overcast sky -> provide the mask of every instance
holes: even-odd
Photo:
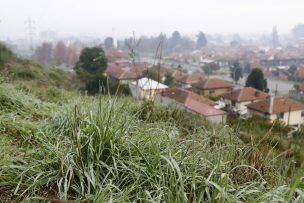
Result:
[[[231,34],[236,33],[244,34],[257,33],[271,33],[272,27],[277,24],[279,33],[288,33],[296,23],[304,23],[304,0],[195,0],[0,0],[0,36],[15,38],[25,36],[25,21],[29,16],[35,21],[36,33],[47,30],[55,31],[63,35],[69,34],[76,35],[83,33],[93,34],[103,36],[111,35],[113,27],[119,37],[132,35],[133,30],[136,34],[155,35],[161,32],[171,34],[174,30],[178,30],[183,34],[192,34],[201,31],[212,34],[217,33]]]

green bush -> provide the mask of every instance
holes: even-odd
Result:
[[[17,72],[16,75],[18,78],[26,80],[31,80],[35,79],[35,76],[33,72],[29,71],[19,71],[21,72]]]
[[[8,61],[14,56],[11,50],[6,47],[5,45],[0,43],[0,65],[2,65]]]

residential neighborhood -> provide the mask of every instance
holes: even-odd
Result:
[[[221,79],[210,77],[199,71],[191,72],[184,72],[160,65],[152,65],[146,62],[136,62],[135,64],[125,61],[117,61],[108,64],[105,73],[109,80],[115,83],[128,86],[133,97],[137,100],[151,100],[161,105],[166,105],[198,115],[205,119],[215,123],[225,123],[228,116],[234,115],[242,119],[246,119],[256,115],[265,118],[270,122],[281,121],[288,126],[295,126],[299,129],[304,122],[304,105],[297,101],[303,93],[302,86],[296,86],[297,89],[291,89],[289,93],[290,97],[282,96],[275,96],[273,92],[269,93],[254,88],[250,86],[246,87],[235,86],[235,83]],[[153,71],[159,76],[155,78],[147,78],[150,76],[143,73],[148,70]],[[168,85],[163,84],[167,77],[171,77],[173,81]]]

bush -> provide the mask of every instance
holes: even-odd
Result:
[[[0,65],[2,65],[8,61],[12,58],[13,58],[13,54],[11,50],[6,47],[5,45],[0,43]]]
[[[35,76],[33,72],[29,71],[28,71],[24,70],[26,71],[21,71],[16,73],[16,76],[21,79],[27,80],[31,80],[35,79]]]

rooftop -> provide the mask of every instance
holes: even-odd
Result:
[[[234,86],[230,82],[223,80],[215,78],[210,78],[206,79],[197,83],[192,84],[193,87],[204,90],[207,89],[212,89],[227,88],[231,88]]]
[[[185,74],[180,77],[176,79],[176,81],[186,84],[192,84],[197,83],[205,79],[205,75],[198,73],[192,73],[190,74]]]
[[[235,90],[231,92],[222,94],[222,97],[226,99],[228,99],[232,101],[240,102],[247,101],[262,100],[267,98],[268,94],[267,94],[264,92],[263,92],[251,87],[246,87],[244,88]]]
[[[190,91],[179,88],[172,88],[162,91],[160,95],[163,97],[167,97],[174,100],[179,103],[183,105],[184,105],[185,108],[202,115],[206,117],[209,116],[222,115],[226,114],[224,111],[216,109],[212,106],[215,104],[214,101],[197,94]]]
[[[144,90],[161,89],[165,89],[169,87],[165,85],[153,80],[149,78],[143,77],[145,78],[142,78],[138,80],[131,83],[131,84],[136,85],[142,89]]]
[[[161,92],[161,95],[173,99],[178,102],[182,104],[185,104],[189,98],[205,103],[211,106],[212,106],[216,103],[215,102],[207,98],[185,89],[179,88],[170,88]]]
[[[304,110],[304,104],[301,103],[283,96],[278,96],[274,98],[273,99],[273,105],[272,114],[275,114],[285,112],[293,111]],[[271,97],[268,97],[268,98],[261,101],[260,101],[247,105],[248,108],[251,109],[261,112],[266,113],[271,113],[270,111]]]

